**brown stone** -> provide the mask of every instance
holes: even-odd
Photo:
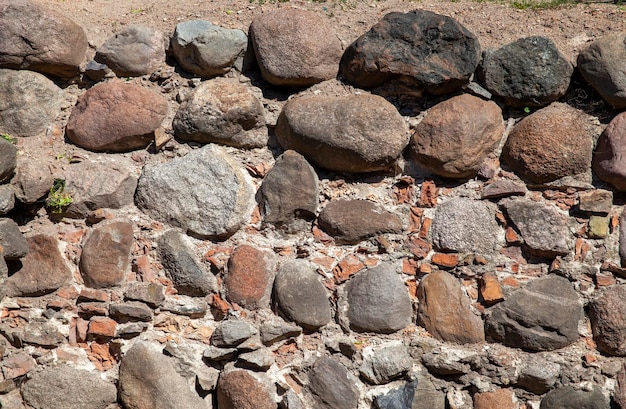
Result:
[[[608,288],[604,293],[589,304],[589,316],[594,337],[598,350],[612,356],[626,356],[626,303],[623,302],[626,298],[626,286],[621,285]]]
[[[72,142],[82,148],[95,151],[112,151],[116,152],[125,151],[146,147],[154,138],[154,131],[160,126],[168,111],[167,101],[161,96],[145,88],[118,81],[114,81],[94,86],[79,97],[76,105],[72,111],[66,129],[66,136]]]
[[[583,112],[563,103],[553,103],[547,107],[539,110],[521,120],[510,133],[502,152],[502,160],[521,177],[535,183],[547,183],[566,176],[574,176],[588,171],[590,167],[595,129],[591,128],[590,117]]]
[[[242,370],[233,370],[233,371],[222,373],[218,381],[217,388],[217,401],[220,409],[276,409],[277,407],[271,394],[267,383],[259,381],[252,373]]]
[[[228,270],[224,278],[224,288],[227,300],[232,303],[236,303],[245,308],[253,310],[260,308],[268,308],[276,267],[276,261],[272,253],[258,249],[249,245],[240,245],[233,252],[228,263]]]
[[[501,286],[498,280],[496,275],[492,273],[486,273],[481,277],[480,286],[480,294],[485,304],[490,305],[494,304],[503,300],[504,296]]]
[[[24,375],[37,367],[36,361],[26,352],[22,351],[23,352],[18,352],[5,359],[0,362],[0,366],[5,379],[13,379]]]
[[[494,102],[486,101],[468,94],[462,94],[440,103],[430,109],[424,118],[416,127],[412,137],[410,145],[413,158],[436,175],[448,178],[466,178],[476,175],[483,161],[498,145],[502,136],[504,128],[501,110]]]
[[[89,321],[88,334],[90,335],[97,336],[110,337],[114,337],[116,332],[117,326],[117,322],[112,319],[105,317],[94,317]]]
[[[498,389],[497,391],[491,392],[476,393],[473,397],[474,405],[474,409],[517,409],[517,405],[514,401],[514,392],[510,389]]]
[[[613,203],[613,192],[602,189],[594,189],[592,190],[580,192],[579,197],[579,209],[584,212],[606,214],[610,213]]]
[[[432,247],[430,243],[424,239],[423,239],[418,236],[410,236],[407,241],[406,245],[408,250],[418,259],[423,259],[429,254],[432,249]]]
[[[485,341],[484,326],[481,318],[475,315],[470,309],[470,300],[463,292],[461,285],[455,277],[443,271],[428,274],[422,281],[418,289],[419,308],[417,322],[425,328],[436,338],[448,342],[463,344]]]
[[[79,66],[83,60],[88,47],[87,36],[81,27],[66,17],[52,10],[27,0],[3,0],[0,4],[0,60],[0,68],[26,69],[63,77],[73,77],[79,73]]]
[[[396,215],[384,210],[374,203],[364,200],[338,200],[329,203],[322,211],[319,216],[318,221],[320,227],[329,234],[339,243],[355,243],[381,234],[390,233],[402,233],[402,224],[400,218]]]
[[[260,69],[264,79],[271,84],[282,86],[307,86],[336,77],[342,52],[341,44],[333,28],[317,15],[308,11],[292,8],[284,8],[267,13],[255,18],[250,26],[249,33]]]
[[[123,280],[130,264],[129,258],[133,239],[133,229],[132,224],[125,222],[113,222],[92,231],[87,237],[84,244],[79,264],[81,274],[86,285],[93,288],[111,287],[120,284]]]
[[[599,178],[609,183],[617,189],[621,191],[626,191],[626,163],[622,158],[626,153],[626,112],[622,112],[613,118],[601,135],[598,141],[593,158],[593,169]]]
[[[438,266],[449,269],[457,266],[459,261],[458,254],[444,253],[434,253],[431,259],[432,263]]]
[[[59,244],[58,240],[52,237],[44,235],[37,235],[27,239],[29,250],[28,254],[22,260],[22,264],[21,268],[7,279],[6,286],[7,295],[11,297],[26,296],[37,296],[51,293],[70,282],[72,278],[71,272],[59,250]]]

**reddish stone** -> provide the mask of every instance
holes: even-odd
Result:
[[[421,238],[427,238],[433,219],[427,217],[423,220],[418,236]]]
[[[24,375],[37,367],[37,363],[28,353],[24,352],[18,352],[5,359],[0,362],[0,366],[2,367],[2,373],[5,379],[11,379],[19,377]]]
[[[360,271],[365,267],[358,257],[352,254],[349,254],[337,264],[333,270],[333,274],[337,285],[346,281],[353,275]]]
[[[413,202],[413,198],[415,193],[414,183],[414,179],[409,176],[404,176],[397,181],[393,186],[393,191],[396,201],[395,199],[396,204],[401,204],[405,203],[409,204]]]
[[[457,254],[443,253],[434,253],[431,259],[431,262],[436,265],[445,268],[453,268],[457,266],[459,262]]]
[[[422,208],[416,207],[411,207],[410,210],[409,232],[414,233],[412,232],[417,232],[421,229],[420,228],[422,222],[423,212],[424,212]]]
[[[80,291],[78,302],[89,301],[104,302],[108,302],[110,299],[109,293],[105,291],[86,288]]]
[[[234,250],[228,262],[228,271],[224,279],[224,287],[227,300],[232,303],[236,303],[244,307],[252,310],[269,306],[269,302],[276,266],[276,262],[272,253],[258,249],[248,245],[241,245]]]
[[[277,406],[269,390],[269,386],[267,382],[261,382],[249,372],[242,370],[236,370],[226,373],[222,373],[217,384],[217,398],[219,409],[276,409]]]
[[[431,208],[437,206],[437,200],[439,192],[439,189],[432,180],[425,180],[422,184],[420,191],[420,196],[418,200],[418,206]]]
[[[88,334],[91,335],[109,337],[114,337],[116,332],[117,326],[117,322],[109,318],[103,317],[93,317],[89,322]]]
[[[406,245],[408,249],[418,260],[426,257],[432,249],[432,247],[430,243],[424,239],[417,236],[410,236],[407,241]]]
[[[514,229],[510,227],[507,227],[505,231],[505,239],[508,244],[518,244],[522,242],[522,240]]]
[[[595,282],[598,287],[603,287],[610,286],[616,284],[616,280],[614,276],[611,274],[596,273],[595,278]]]
[[[481,281],[480,292],[482,297],[485,304],[490,305],[494,304],[503,300],[504,296],[501,286],[495,274],[491,273],[487,273],[482,276]]]
[[[508,389],[500,389],[494,392],[476,393],[473,398],[474,404],[474,409],[516,409],[516,405],[514,401],[514,395],[512,390]]]

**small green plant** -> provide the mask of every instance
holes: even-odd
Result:
[[[59,214],[63,212],[63,210],[73,203],[73,199],[70,194],[64,192],[65,186],[65,179],[58,178],[54,180],[53,186],[50,189],[47,200],[46,201],[46,205],[50,211],[54,214]]]
[[[531,111],[529,107],[524,107],[523,111],[528,114],[531,112]]]
[[[13,137],[12,137],[8,134],[5,133],[0,135],[1,138],[13,144],[15,144],[17,143],[17,139]]]
[[[144,10],[140,8],[131,8],[130,11],[131,14],[139,14],[143,12]]]

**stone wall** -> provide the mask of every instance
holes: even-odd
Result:
[[[0,1],[0,176],[0,273],[2,284],[0,336],[0,405],[9,408],[235,408],[432,409],[455,408],[626,408],[626,272],[620,240],[626,176],[622,154],[626,130],[625,32],[596,40],[580,53],[575,68],[546,37],[528,37],[494,50],[481,50],[479,39],[454,19],[429,12],[391,13],[344,50],[325,21],[305,11],[284,7],[255,19],[247,34],[203,21],[179,22],[171,37],[145,26],[129,26],[90,53],[83,29],[59,14],[32,3]],[[596,90],[590,98],[570,98],[583,88]]]

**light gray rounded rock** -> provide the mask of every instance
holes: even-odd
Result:
[[[214,145],[209,145],[164,163],[145,166],[139,180],[135,198],[136,204],[153,218],[184,229],[190,234],[199,238],[222,239],[231,235],[247,222],[251,213],[253,200],[253,190],[249,180],[240,167],[225,151]]]
[[[204,408],[205,404],[203,400],[183,377],[177,372],[175,359],[165,356],[158,347],[147,342],[137,342],[126,352],[121,361],[119,372],[119,395],[124,407],[135,409],[147,408],[158,409],[179,409]]]
[[[172,51],[177,61],[184,70],[204,78],[212,77],[226,73],[233,67],[241,70],[244,55],[246,51],[248,42],[247,37],[243,31],[236,29],[230,29],[217,26],[207,21],[199,20],[192,20],[177,24],[176,28],[171,40]]]
[[[213,143],[244,148],[256,148],[267,145],[268,135],[263,106],[259,100],[252,92],[250,88],[236,79],[226,78],[219,78],[201,83],[194,91],[192,95],[181,104],[173,120],[173,127],[177,137],[181,139],[203,143]]]
[[[280,309],[287,317],[303,327],[309,329],[317,329],[327,324],[332,318],[328,295],[316,272],[305,262],[297,260],[288,262],[282,266],[276,276],[274,283],[274,293]]]
[[[491,204],[481,201],[473,200],[466,198],[453,198],[437,206],[431,229],[433,246],[437,249],[443,251],[487,253],[496,248],[499,228],[495,216],[495,209]]]
[[[5,215],[10,212],[14,208],[15,204],[15,193],[11,185],[0,185],[0,215]]]
[[[392,264],[382,264],[371,269],[358,273],[350,279],[346,287],[347,300],[348,304],[347,315],[350,327],[354,330],[360,332],[392,333],[402,329],[410,324],[413,311],[407,288]]]
[[[304,96],[290,100],[284,107],[278,119],[275,132],[279,142],[284,149],[291,149],[300,153],[316,165],[333,171],[359,173],[377,171],[390,167],[399,156],[408,143],[408,127],[396,108],[382,97],[368,94],[334,97],[318,96]]]
[[[212,345],[222,348],[227,347],[233,347],[242,343],[259,332],[253,325],[245,321],[236,319],[221,321],[211,336],[211,341]]]
[[[109,68],[119,77],[127,77],[140,76],[152,73],[163,64],[165,64],[165,35],[160,31],[147,26],[137,25],[129,25],[110,38],[96,50],[95,61],[105,64]]]
[[[61,110],[62,90],[51,81],[43,75],[31,71],[0,69],[0,109],[0,134],[6,133],[13,137],[28,137],[37,135],[43,132],[54,123]]]
[[[114,384],[103,380],[97,372],[91,372],[71,367],[67,365],[49,368],[33,373],[29,380],[22,387],[22,395],[25,403],[35,409],[104,409],[117,402],[117,390]]]
[[[395,345],[384,345],[378,348],[369,348],[363,351],[363,362],[359,369],[360,375],[371,383],[377,385],[387,383],[401,376],[409,370],[412,364],[408,349],[406,346],[399,344]]]

